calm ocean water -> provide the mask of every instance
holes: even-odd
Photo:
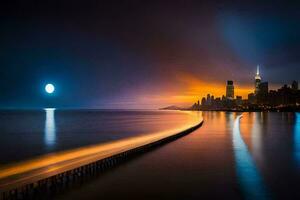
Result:
[[[0,111],[0,164],[6,164],[12,162],[24,160],[45,154],[74,148],[111,141],[123,138],[145,134],[149,134],[160,131],[168,130],[182,126],[192,119],[192,116],[185,112],[173,111],[156,111],[147,110],[141,111],[127,110],[60,110],[48,109],[46,110],[24,111]]]
[[[197,112],[198,117],[203,115],[204,123],[202,127],[190,134],[184,137],[141,155],[74,189],[68,190],[54,199],[201,199],[300,199],[300,113],[280,113],[266,112],[242,113],[220,112]],[[47,153],[143,134],[149,134],[183,125],[190,121],[192,116],[184,112],[160,111],[76,111],[45,110],[43,111],[1,111],[0,116],[1,123],[0,128],[0,159],[2,164],[22,160]]]
[[[201,128],[182,138],[138,157],[73,190],[60,195],[58,199],[300,199],[300,113],[243,113],[243,117],[240,117],[241,113],[211,112],[203,112],[204,123]]]

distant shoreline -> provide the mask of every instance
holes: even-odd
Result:
[[[161,108],[158,110],[171,110],[188,111],[212,111],[229,112],[300,112],[300,107],[295,108],[291,108],[287,107],[288,108],[281,108],[263,109],[240,109],[242,110],[234,109],[201,109],[197,110],[184,108],[179,109],[175,109]]]

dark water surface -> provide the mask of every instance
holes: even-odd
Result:
[[[141,110],[137,111],[131,110],[63,110],[45,109],[47,110],[25,111],[11,111],[13,110],[0,111],[0,164],[4,164],[24,160],[45,154],[84,146],[101,143],[134,136],[154,133],[159,131],[163,131],[183,126],[188,122],[193,119],[193,116],[187,112],[173,111],[161,111]]]
[[[188,135],[129,161],[93,180],[77,188],[60,195],[57,199],[300,199],[300,114],[294,113],[245,113],[240,117],[241,113],[209,112],[203,112],[204,123],[201,128]]]

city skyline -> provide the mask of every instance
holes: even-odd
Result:
[[[260,75],[259,66],[257,66],[256,74],[254,80],[253,92],[249,93],[247,98],[244,99],[243,97],[238,95],[234,96],[235,92],[234,81],[230,80],[227,81],[226,90],[226,94],[218,97],[213,94],[208,93],[206,97],[202,97],[201,101],[199,100],[190,107],[182,108],[174,106],[170,106],[162,109],[171,110],[194,110],[231,111],[237,111],[241,112],[248,111],[296,111],[300,109],[300,93],[298,81],[294,80],[291,84],[285,84],[279,88],[269,90],[269,83],[263,80]]]
[[[183,108],[177,107],[167,107],[162,109],[173,109],[202,110],[209,110],[248,111],[257,111],[270,110],[274,111],[287,110],[296,111],[294,110],[299,110],[300,102],[300,93],[298,81],[294,80],[289,84],[284,84],[279,88],[273,89],[269,89],[269,82],[265,80],[261,77],[260,68],[257,64],[256,73],[254,79],[253,90],[248,94],[247,98],[243,98],[243,96],[238,96],[235,92],[234,80],[227,80],[226,89],[226,93],[221,95],[222,96],[217,96],[213,93],[209,93],[204,97],[200,99],[190,107]]]
[[[293,80],[290,84],[284,84],[281,86],[277,88],[269,88],[269,82],[264,80],[261,76],[260,69],[259,65],[257,65],[256,72],[254,79],[254,84],[252,90],[247,94],[247,98],[246,98],[241,95],[235,93],[236,88],[233,80],[227,80],[227,84],[225,88],[225,92],[221,95],[216,95],[212,92],[208,93],[204,96],[201,96],[197,103],[194,105],[198,104],[199,107],[200,98],[201,100],[202,98],[201,102],[209,101],[209,105],[211,101],[211,100],[218,99],[223,101],[226,100],[231,100],[229,101],[238,100],[246,100],[253,104],[258,102],[255,98],[259,99],[261,95],[266,96],[267,96],[269,92],[275,92],[281,89],[282,88],[290,88],[294,90],[299,90],[298,82],[297,80]],[[200,104],[203,105],[203,103]]]

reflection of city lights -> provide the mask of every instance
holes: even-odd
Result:
[[[300,113],[296,113],[295,116],[294,133],[294,151],[295,159],[298,165],[300,166]]]
[[[253,119],[252,125],[253,124],[251,133],[252,143],[253,151],[252,149],[253,155],[253,156],[255,159],[259,159],[259,161],[263,161],[262,141],[262,128],[261,121],[263,118],[263,112],[260,113],[256,112],[252,115]]]
[[[55,109],[53,108],[48,108],[46,109],[45,110],[46,114],[45,127],[45,142],[46,146],[51,146],[55,143],[56,137],[55,117],[55,115],[54,117]]]
[[[248,197],[245,199],[267,199],[268,196],[266,192],[266,189],[261,176],[255,165],[255,164],[247,147],[241,136],[240,129],[240,118],[243,116],[240,116],[235,119],[233,129],[233,143],[235,159],[237,175],[240,183],[241,183],[241,188],[244,193],[245,197]]]

